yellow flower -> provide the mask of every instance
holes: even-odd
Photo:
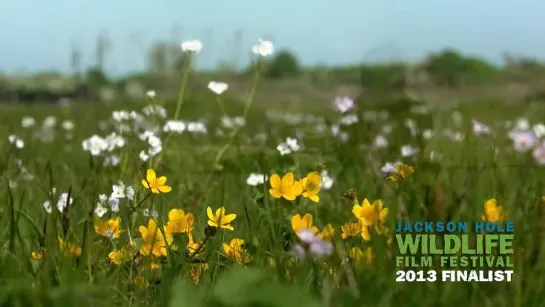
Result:
[[[195,284],[198,284],[202,277],[202,275],[209,267],[208,263],[194,263],[190,265],[190,273],[191,277]]]
[[[128,261],[132,259],[134,251],[135,251],[136,243],[133,241],[131,241],[119,250],[115,250],[109,253],[108,257],[114,264],[119,265]]]
[[[149,285],[149,282],[141,276],[136,276],[133,281],[134,285],[138,290],[142,290],[146,289]]]
[[[173,189],[169,186],[165,185],[167,178],[166,176],[162,176],[158,178],[156,176],[156,172],[152,169],[148,169],[147,172],[146,177],[147,178],[142,180],[142,184],[146,189],[150,189],[152,193],[157,194],[161,192],[162,193],[167,193],[171,191]]]
[[[267,260],[268,264],[272,266],[276,266],[276,262],[274,258],[270,256],[268,256]]]
[[[173,209],[169,211],[168,217],[169,221],[168,220],[167,226],[171,233],[191,233],[194,228],[194,218],[193,214],[189,213],[186,214],[183,209]]]
[[[481,217],[484,221],[497,222],[502,221],[504,218],[504,211],[502,206],[498,206],[497,204],[497,200],[494,198],[487,200],[484,205],[484,211]]]
[[[319,236],[321,238],[325,240],[332,240],[335,230],[331,224],[327,224],[320,233]]]
[[[167,227],[163,227],[164,235],[158,227],[157,223],[151,218],[148,223],[148,227],[142,226],[139,227],[139,231],[143,240],[143,244],[140,249],[140,253],[143,255],[149,255],[150,253],[157,257],[163,256],[167,256],[167,244],[171,245],[173,241],[173,237]]]
[[[380,199],[373,202],[372,206],[367,199],[364,199],[361,206],[356,204],[353,207],[352,213],[366,226],[370,226],[374,225],[378,223],[384,223],[385,220],[388,213],[388,208],[383,208],[382,202]]]
[[[408,177],[414,173],[415,169],[411,166],[403,164],[398,164],[400,165],[396,165],[396,172],[386,178],[392,181],[407,180]]]
[[[294,176],[292,172],[287,172],[281,180],[278,174],[273,174],[270,178],[271,189],[269,191],[270,195],[275,198],[279,198],[283,197],[287,200],[295,200],[297,196],[299,196],[302,192],[302,188],[300,183],[294,180]]]
[[[77,257],[81,256],[82,248],[77,245],[73,243],[67,242],[69,243],[64,242],[64,240],[60,237],[58,237],[58,239],[59,247],[62,253],[66,256],[70,256]]]
[[[245,251],[243,247],[244,243],[244,240],[237,238],[235,238],[231,240],[229,244],[223,243],[222,245],[223,249],[227,255],[230,259],[241,264],[245,264],[251,262],[252,260],[251,256]]]
[[[198,241],[193,241],[193,238],[191,237],[190,236],[189,241],[187,247],[189,255],[191,255],[196,254],[193,256],[198,256],[201,254],[202,254],[203,249],[201,248],[202,242]]]
[[[311,225],[313,224],[313,217],[310,213],[306,213],[302,218],[300,214],[297,214],[293,216],[292,215],[291,223],[293,231],[296,233],[303,229],[309,229],[318,234],[319,230],[316,226]]]
[[[353,261],[356,265],[365,264],[371,264],[374,259],[375,256],[373,252],[371,247],[366,248],[364,252],[359,248],[358,247],[354,247],[349,250],[348,254],[348,258]],[[346,262],[346,260],[342,262]]]
[[[150,264],[150,270],[157,270],[161,268],[161,265],[155,262],[156,261],[151,261]]]
[[[363,239],[367,241],[370,241],[371,239],[371,235],[369,226],[368,226],[361,224],[361,228],[360,232]]]
[[[39,261],[43,259],[44,254],[42,249],[39,250],[35,252],[32,252],[31,255],[32,259],[37,260]]]
[[[348,237],[352,237],[356,236],[360,234],[362,230],[362,226],[361,222],[350,222],[352,223],[347,223],[341,226],[341,238],[343,239],[347,239]]]
[[[214,227],[219,227],[224,229],[233,230],[234,230],[233,226],[229,224],[235,220],[237,215],[235,214],[225,214],[225,208],[223,207],[218,208],[215,213],[214,215],[211,207],[207,207],[207,215],[209,219],[208,221],[208,225]]]
[[[321,180],[321,175],[317,172],[311,172],[304,178],[299,181],[303,191],[302,194],[303,197],[308,198],[315,202],[319,202],[319,198],[318,193],[320,192]]]
[[[109,238],[115,238],[115,239],[119,238],[121,233],[121,228],[120,226],[121,218],[118,216],[111,219],[105,220],[107,221],[102,221],[98,219],[95,219],[94,224],[94,228],[96,233],[102,236]]]

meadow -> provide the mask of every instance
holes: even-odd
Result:
[[[454,105],[407,101],[385,106],[358,104],[349,97],[339,97],[327,105],[284,107],[260,104],[260,79],[257,69],[246,102],[232,101],[227,85],[216,83],[196,92],[185,90],[191,74],[186,74],[177,100],[172,101],[151,90],[138,102],[120,103],[107,106],[78,102],[60,105],[0,105],[1,188],[0,193],[0,302],[2,306],[339,306],[543,306],[545,278],[541,246],[545,213],[543,199],[545,154],[543,108],[540,104],[504,104],[499,102],[475,101]],[[508,219],[516,222],[515,274],[511,283],[395,283],[395,246],[391,241],[397,220],[482,220]],[[265,45],[256,51],[258,62],[269,54]],[[485,202],[495,198],[499,206],[485,211]]]

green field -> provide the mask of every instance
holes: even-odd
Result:
[[[541,197],[544,193],[545,171],[533,157],[533,148],[541,145],[507,137],[512,129],[527,130],[540,123],[544,109],[541,105],[507,105],[499,102],[471,101],[458,106],[398,103],[370,108],[362,104],[343,114],[328,105],[291,105],[288,112],[270,102],[274,97],[261,97],[257,86],[257,95],[242,103],[229,98],[229,90],[220,96],[205,90],[185,93],[183,101],[164,102],[159,91],[156,98],[142,97],[141,101],[107,106],[79,103],[68,106],[50,105],[0,105],[1,188],[0,193],[0,303],[5,306],[335,306],[543,306],[545,278],[541,246],[545,212]],[[494,198],[504,209],[504,218],[515,222],[514,275],[511,283],[395,283],[397,244],[389,244],[397,220],[481,220],[486,200]],[[387,179],[381,168],[388,162],[400,161],[414,168],[414,174],[397,181]],[[379,199],[388,214],[366,216],[355,208],[366,200],[375,205]],[[319,238],[306,248],[295,231],[316,226]],[[163,129],[181,104],[178,119],[185,122],[185,131],[178,133]],[[282,155],[277,147],[289,137],[298,139],[298,148],[282,145],[292,152]],[[471,120],[475,119],[489,126],[492,134],[476,134]],[[306,193],[298,182],[276,182],[290,171],[296,180],[306,178]],[[245,125],[221,120],[224,108],[228,117],[245,116]],[[146,116],[149,104],[165,107],[165,118],[159,111]],[[301,259],[290,251],[313,247]],[[384,148],[373,143],[378,135],[388,142]],[[409,145],[415,153],[404,157],[402,147]],[[268,176],[262,185],[252,173]],[[218,220],[220,206],[230,215]],[[147,169],[154,169],[158,179],[153,178]],[[168,193],[150,193],[156,188]],[[181,124],[168,126],[175,131]]]

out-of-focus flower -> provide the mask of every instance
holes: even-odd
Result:
[[[264,175],[265,174],[251,173],[248,177],[246,182],[247,182],[248,185],[255,186],[262,184],[268,179],[268,176]]]
[[[252,258],[247,252],[244,248],[244,240],[237,238],[233,238],[229,244],[223,243],[222,247],[224,251],[230,259],[234,261],[243,265],[248,263],[252,261]]]
[[[502,206],[498,206],[497,202],[498,201],[494,198],[487,200],[484,205],[484,209],[483,213],[481,217],[484,221],[495,222],[499,222],[503,220],[504,218],[504,211]]]
[[[522,132],[518,132],[513,135],[513,145],[515,150],[521,152],[523,152],[531,150],[535,145],[537,141],[537,139],[533,131],[526,131]]]
[[[332,186],[334,184],[334,180],[333,178],[329,176],[328,172],[325,170],[324,169],[321,173],[322,180],[321,183],[321,188],[323,188],[325,190],[329,190]]]
[[[334,106],[339,112],[344,113],[345,113],[349,111],[354,108],[355,105],[353,100],[351,98],[347,97],[336,97],[334,101]]]
[[[267,40],[259,39],[257,43],[252,47],[252,52],[256,55],[263,56],[261,57],[266,57],[272,55],[274,52],[274,47],[273,43]]]
[[[185,52],[189,52],[200,53],[202,49],[203,45],[199,40],[188,40],[190,41],[186,41],[182,42],[181,47],[182,51]]]
[[[417,153],[417,149],[410,145],[405,145],[401,147],[401,155],[404,157],[409,157],[414,155]]]
[[[21,121],[21,125],[23,128],[27,128],[31,127],[35,125],[35,120],[34,118],[29,116],[24,116]]]
[[[153,90],[149,90],[146,92],[146,96],[149,98],[155,98],[156,96],[156,92]]]
[[[307,229],[302,229],[296,233],[301,241],[301,244],[295,244],[292,248],[292,253],[299,259],[304,259],[308,252],[311,256],[320,257],[327,256],[333,254],[333,246],[331,242],[324,240],[318,236],[313,230]]]
[[[226,83],[222,82],[211,81],[208,85],[208,89],[209,89],[213,92],[218,95],[220,95],[225,92],[228,88],[230,86]]]
[[[545,165],[545,141],[543,144],[542,142],[539,146],[535,147],[532,153],[532,155],[536,162],[540,165]]]
[[[490,128],[486,125],[482,123],[475,120],[472,120],[472,125],[474,134],[476,135],[485,134],[489,134],[490,132]]]
[[[16,148],[20,149],[24,148],[24,144],[25,145],[23,140],[19,138],[15,135],[10,135],[8,138],[9,142],[15,146]]]

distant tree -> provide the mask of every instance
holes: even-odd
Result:
[[[288,77],[294,77],[300,75],[300,66],[298,60],[294,54],[289,51],[284,50],[279,52],[278,52],[271,62],[269,64],[266,70],[266,77],[273,79],[278,79]]]
[[[434,83],[445,86],[454,87],[464,84],[483,83],[491,81],[496,77],[499,70],[493,65],[481,59],[473,57],[465,57],[453,49],[448,49],[439,53],[431,54],[424,63],[424,70],[429,73]]]
[[[167,44],[163,42],[155,42],[152,46],[149,51],[148,60],[148,69],[151,73],[159,75],[163,75],[167,73],[168,68],[167,57]]]

